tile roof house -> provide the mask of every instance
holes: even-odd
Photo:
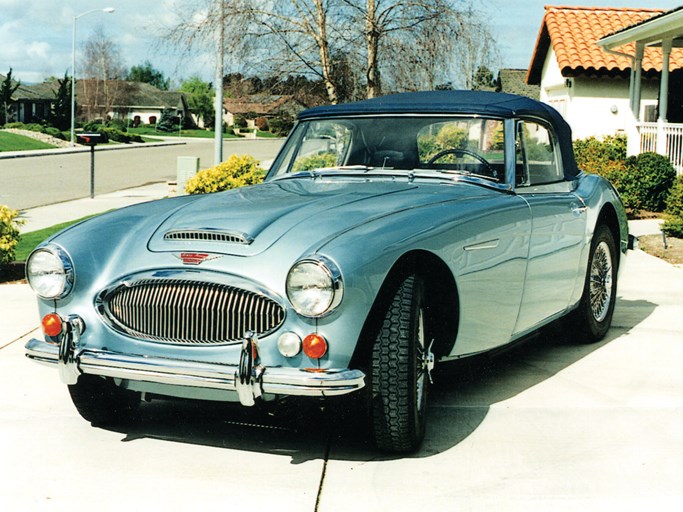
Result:
[[[600,39],[597,44],[607,52],[630,57],[633,69],[629,82],[629,100],[634,122],[630,123],[628,135],[628,150],[630,154],[652,151],[668,156],[680,174],[683,173],[683,71],[680,67],[680,53],[683,46],[683,6],[682,6],[619,30]],[[643,93],[643,75],[647,73],[648,52],[652,52],[661,54],[661,66],[656,123],[640,116]]]
[[[124,120],[130,120],[136,123],[156,124],[165,110],[171,110],[175,116],[180,115],[184,118],[190,116],[189,108],[184,93],[175,91],[163,91],[147,83],[116,80],[111,80],[106,82],[91,80],[77,80],[76,85],[76,101],[82,118],[89,120],[99,117],[107,116]]]
[[[666,13],[661,9],[547,6],[526,78],[527,83],[540,86],[540,99],[558,109],[572,126],[575,138],[604,135],[627,130],[633,118],[631,110],[631,76],[634,70],[635,42],[609,51],[597,44],[600,39],[628,27],[645,22]],[[662,50],[655,47],[645,47],[643,51],[639,111],[634,114],[641,119],[656,121],[660,78],[662,68]],[[670,66],[672,73],[683,75],[683,48],[675,48],[671,51]],[[683,122],[683,109],[680,109],[680,115]]]
[[[234,125],[235,116],[239,115],[244,116],[256,116],[271,117],[283,114],[287,114],[294,117],[302,110],[307,107],[290,95],[252,95],[238,98],[225,98],[223,104],[226,113],[224,117],[228,125]]]

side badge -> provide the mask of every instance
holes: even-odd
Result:
[[[212,255],[205,253],[184,252],[174,256],[176,256],[179,259],[186,265],[198,265],[206,261],[217,259],[221,257],[220,255]]]

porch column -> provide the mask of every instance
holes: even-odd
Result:
[[[635,85],[633,89],[633,95],[631,108],[637,121],[641,120],[640,119],[641,87],[642,77],[642,61],[644,53],[644,44],[640,42],[636,42],[635,69]]]
[[[659,115],[658,119],[667,123],[668,109],[669,81],[670,61],[670,57],[672,46],[672,39],[662,40],[662,57],[663,61],[660,85],[659,110]]]
[[[667,136],[665,132],[665,124],[667,120],[668,108],[669,72],[669,61],[672,44],[672,39],[662,41],[662,69],[660,85],[659,104],[659,114],[657,122],[656,152],[661,155],[667,156]]]

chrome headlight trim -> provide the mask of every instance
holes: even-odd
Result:
[[[286,291],[290,304],[299,315],[311,318],[317,318],[325,316],[332,312],[342,301],[344,290],[343,280],[341,272],[335,263],[325,256],[317,255],[298,260],[289,270],[286,281]]]
[[[27,260],[26,267],[26,277],[32,289],[40,298],[50,300],[61,299],[68,295],[72,290],[75,278],[74,267],[71,259],[67,252],[59,246],[54,244],[48,244],[33,251]]]

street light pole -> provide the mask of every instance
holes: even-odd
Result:
[[[214,166],[219,165],[223,159],[223,82],[224,60],[224,36],[225,9],[223,0],[218,0],[219,6],[219,23],[217,35],[217,46],[215,78],[215,84],[216,92],[214,102],[215,118],[214,153]]]
[[[76,23],[77,19],[86,15],[96,12],[112,13],[116,10],[111,7],[106,8],[89,10],[73,17],[72,34],[72,63],[71,70],[72,68],[71,89],[71,114],[70,137],[70,145],[75,147],[75,82],[76,68],[75,61],[76,63],[75,54],[76,30]]]

